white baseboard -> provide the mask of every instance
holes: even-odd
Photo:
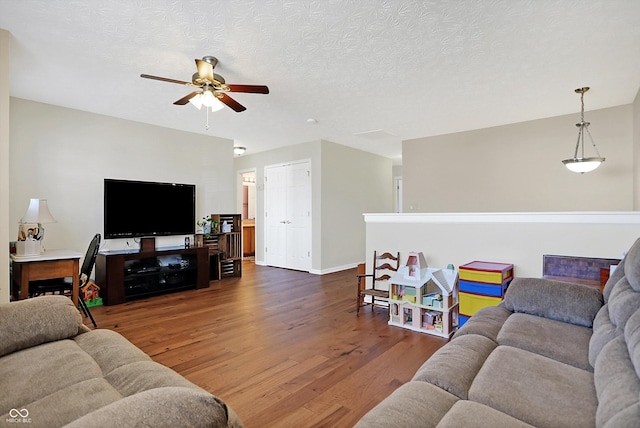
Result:
[[[338,266],[320,270],[316,269],[312,269],[308,272],[315,275],[323,275],[341,271],[351,269],[357,267],[357,265],[365,262],[354,262],[356,263],[345,264],[347,265]],[[255,260],[254,264],[261,266],[268,266],[263,260]]]
[[[357,263],[352,263],[340,266],[333,267],[319,270],[315,269],[310,270],[310,273],[320,275],[328,274],[354,268],[361,262],[355,262]]]

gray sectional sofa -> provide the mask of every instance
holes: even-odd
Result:
[[[94,427],[242,427],[236,414],[220,399],[193,384],[172,370],[154,362],[144,353],[116,332],[102,329],[91,331],[83,325],[81,317],[71,300],[63,296],[44,296],[0,305],[0,426],[56,427],[61,426],[79,428]]]
[[[640,240],[637,240],[609,280],[602,294],[598,290],[579,285],[535,278],[516,278],[512,282],[500,306],[484,308],[471,318],[454,336],[452,340],[427,360],[410,381],[399,388],[362,418],[356,427],[557,427],[640,427]]]

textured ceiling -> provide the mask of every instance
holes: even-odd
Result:
[[[0,0],[0,27],[12,32],[10,89],[11,96],[193,132],[233,139],[253,153],[281,146],[324,139],[398,159],[403,140],[579,112],[579,98],[572,90],[582,86],[593,87],[585,97],[586,111],[631,103],[640,86],[640,0],[465,0],[451,1],[261,0],[187,1],[149,0]],[[187,81],[196,70],[194,60],[210,54],[220,59],[216,70],[228,83],[267,84],[272,92],[268,95],[233,94],[248,110],[238,114],[227,108],[209,115],[210,130],[205,130],[206,114],[190,105],[176,107],[171,103],[192,91],[189,87],[139,78],[141,72]]]

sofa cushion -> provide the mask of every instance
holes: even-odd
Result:
[[[90,356],[101,369],[101,373],[110,384],[124,396],[128,396],[149,389],[167,386],[178,386],[194,388],[198,387],[171,369],[155,362],[148,356],[115,331],[99,329],[87,334],[78,336],[74,339],[80,348]]]
[[[511,316],[507,319],[498,335],[498,343],[526,350],[586,370],[593,371],[588,358],[589,341],[592,334],[592,329],[585,327],[527,314],[519,313]]]
[[[627,345],[623,336],[619,336],[604,346],[597,359],[594,374],[594,381],[599,402],[596,418],[597,426],[602,427],[612,422],[617,415],[627,411],[631,408],[637,408],[640,395],[640,383],[629,354]]]
[[[105,379],[117,390],[124,396],[132,395],[147,390],[167,386],[180,386],[186,388],[201,389],[171,369],[155,362],[151,361],[140,361],[131,363],[115,369],[105,376]]]
[[[9,409],[28,404],[75,384],[94,378],[102,377],[102,372],[99,366],[71,340],[62,340],[24,349],[2,357],[0,364],[0,391],[11,391],[11,394],[0,394],[0,409]]]
[[[622,334],[611,321],[609,314],[609,305],[607,302],[597,314],[593,324],[593,333],[590,339],[589,346],[589,361],[593,368],[595,366],[597,357],[604,346],[610,341]]]
[[[612,289],[615,284],[624,276],[624,272],[625,258],[623,258],[616,268],[607,281],[603,290],[603,294],[604,302],[607,303]]]
[[[609,317],[611,321],[621,333],[624,330],[626,323],[630,316],[640,308],[640,293],[634,290],[626,276],[615,284],[611,292],[608,303],[608,307]]]
[[[624,274],[627,279],[631,285],[632,289],[637,292],[640,292],[640,240],[639,238],[629,250],[625,257],[625,261],[623,265],[624,270]]]
[[[512,313],[512,312],[504,308],[502,303],[497,306],[490,306],[481,309],[477,312],[454,334],[454,338],[469,334],[475,334],[484,336],[492,340],[497,343],[497,336],[503,324]]]
[[[459,398],[427,382],[411,381],[401,386],[391,395],[365,415],[355,426],[362,428],[366,427],[395,428],[434,428],[438,422],[449,410]]]
[[[636,403],[614,415],[602,428],[638,428],[638,422],[640,419],[640,404]]]
[[[455,428],[470,427],[493,428],[532,428],[532,426],[524,422],[484,405],[471,401],[462,400],[455,403],[451,409],[438,424],[436,428]]]
[[[586,427],[595,425],[597,403],[592,373],[528,351],[508,346],[498,346],[487,359],[470,388],[469,399],[484,404],[537,427]]]
[[[463,399],[467,398],[469,388],[485,360],[497,345],[491,340],[483,336],[467,334],[452,341],[446,346],[441,348],[430,357],[414,375],[413,380],[428,382],[437,386]]]
[[[633,365],[636,374],[640,372],[640,307],[628,320],[625,326],[624,335],[631,361]]]
[[[82,324],[82,318],[70,299],[64,296],[44,296],[35,298],[23,300],[6,304],[0,305],[0,319],[2,319],[2,328],[0,328],[0,356],[6,355],[12,352],[45,343],[72,337],[89,330]]]
[[[110,384],[101,378],[95,378],[68,385],[38,399],[18,406],[13,406],[9,408],[25,409],[29,412],[28,416],[30,420],[29,427],[38,428],[38,427],[47,428],[65,425],[81,417],[91,411],[108,405],[122,398],[120,394],[112,388]],[[1,417],[3,421],[11,416],[7,414]],[[16,424],[12,426],[24,426],[25,424]]]
[[[596,314],[603,304],[603,297],[598,289],[576,284],[539,278],[515,278],[508,288],[503,302],[506,309],[518,313],[526,313],[568,323],[591,327]]]
[[[116,332],[104,329],[92,330],[90,334],[85,334],[74,337],[74,340],[81,349],[95,360],[100,367],[104,375],[108,375],[111,371],[128,364],[141,361],[152,361],[150,357],[141,350],[133,345],[125,338]]]

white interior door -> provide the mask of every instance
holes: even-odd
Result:
[[[286,196],[287,178],[286,176],[287,170],[285,166],[277,167],[265,167],[265,185],[264,189],[265,207],[265,255],[265,264],[278,267],[286,267],[286,225],[285,220],[287,216],[287,194]]]
[[[310,164],[309,160],[290,164],[265,167],[265,264],[273,266],[308,271],[311,267],[311,187]]]
[[[291,165],[287,174],[289,181],[287,188],[287,194],[288,198],[287,207],[286,233],[287,237],[287,268],[310,271],[310,243],[311,229],[310,218],[311,220],[310,203],[311,186],[310,179],[310,166],[309,162],[305,162]]]

